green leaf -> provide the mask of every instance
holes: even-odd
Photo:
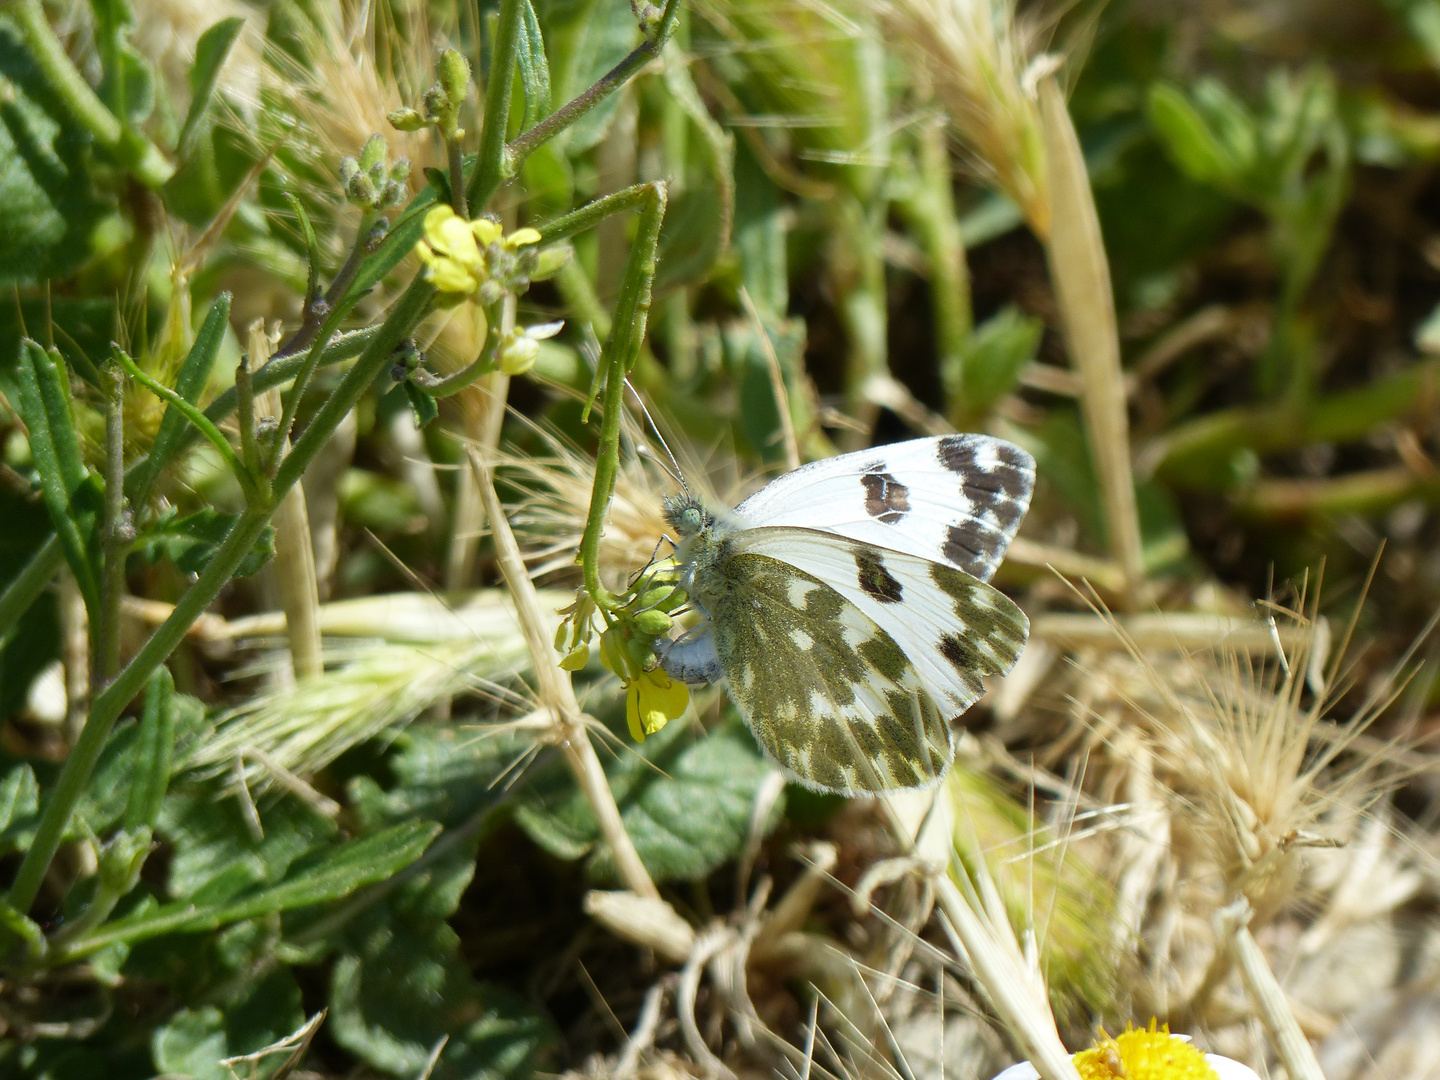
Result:
[[[585,90],[618,63],[640,42],[640,32],[627,0],[538,0],[536,13],[546,35],[546,51],[549,57],[554,100],[567,101]],[[596,146],[607,132],[623,95],[613,93],[558,137],[568,155],[574,157]]]
[[[281,800],[261,811],[264,839],[255,839],[234,795],[227,796],[217,782],[175,785],[162,805],[158,831],[172,847],[167,886],[169,897],[201,903],[216,903],[233,898],[247,888],[280,882],[298,859],[321,852],[336,836],[336,824],[292,799]]]
[[[1043,321],[1010,305],[994,315],[973,331],[959,359],[959,371],[942,370],[941,374],[948,387],[958,382],[957,393],[946,393],[953,400],[959,400],[968,414],[980,416],[1014,388],[1024,367],[1035,359],[1044,331]]]
[[[278,885],[250,890],[231,900],[217,903],[186,901],[162,905],[141,914],[116,920],[68,947],[63,957],[69,962],[118,943],[132,943],[167,934],[214,930],[232,923],[337,900],[366,885],[385,880],[418,858],[441,829],[434,822],[420,821],[397,825],[380,833],[336,846],[316,861],[295,872]]]
[[[417,1076],[442,1036],[449,1039],[432,1075],[437,1079],[528,1077],[555,1040],[551,1026],[503,990],[475,981],[449,922],[473,876],[480,832],[473,832],[408,877],[382,903],[358,914],[343,930],[330,985],[330,1033],[337,1042],[375,1068],[402,1076]],[[369,814],[406,815],[420,805],[456,816],[495,798],[488,785],[509,755],[478,745],[491,740],[455,738],[454,731],[425,732],[392,760],[400,784],[389,794],[363,796]]]
[[[244,26],[244,20],[237,16],[218,21],[206,30],[197,41],[195,59],[188,74],[192,97],[177,144],[176,158],[185,163],[192,155],[221,70],[228,55]]]
[[[551,110],[551,94],[550,71],[540,24],[531,0],[525,0],[521,7],[522,22],[517,55],[517,64],[524,93],[523,131],[548,116]]]
[[[23,830],[27,831],[33,827],[39,806],[39,788],[33,769],[29,763],[21,763],[11,767],[0,782],[0,851],[11,851],[16,845],[16,840]]]
[[[649,872],[658,881],[699,879],[738,854],[746,843],[756,792],[774,767],[764,760],[741,721],[736,718],[697,739],[692,727],[675,721],[637,748],[632,746],[612,760],[606,771],[627,831]],[[548,783],[538,778],[516,812],[516,819],[537,843],[561,858],[575,859],[588,854],[587,871],[598,884],[615,884],[618,880],[611,851],[600,842],[599,830],[588,803],[566,774],[551,774]],[[784,812],[778,804],[764,828],[769,831]]]
[[[153,69],[129,43],[129,33],[137,21],[127,0],[90,0],[95,22],[95,36],[103,67],[103,75],[96,94],[127,128],[141,123],[152,112],[155,102],[155,75]]]
[[[300,1027],[305,1020],[300,990],[288,970],[278,969],[248,984],[240,994],[229,998],[223,1012],[215,1006],[181,1010],[152,1035],[151,1045],[154,1067],[161,1073],[190,1077],[194,1080],[234,1080],[234,1074],[220,1063],[223,1058],[252,1053],[274,1044]],[[286,1058],[282,1053],[261,1060],[255,1076],[268,1077]]]
[[[35,342],[27,339],[22,345],[23,361],[18,371],[21,415],[28,429],[31,455],[40,480],[45,504],[88,609],[92,612],[98,610],[100,560],[97,523],[104,496],[84,463],[70,405],[65,366]]]
[[[90,257],[97,222],[113,212],[112,201],[99,196],[92,179],[93,157],[91,140],[73,121],[22,42],[21,34],[7,15],[0,11],[0,83],[5,87],[4,107],[0,109],[0,286],[33,284],[49,278],[67,276]]]
[[[287,191],[282,194],[295,216],[306,247],[308,270],[307,284],[305,296],[308,303],[319,296],[318,286],[319,264],[319,246],[315,231],[309,215],[300,199],[291,192]]]
[[[1158,83],[1151,87],[1148,98],[1148,114],[1150,122],[1179,168],[1191,179],[1221,187],[1233,187],[1239,182],[1239,165],[1208,124],[1180,89],[1168,83]]]
[[[439,408],[436,399],[431,395],[425,393],[408,380],[402,384],[404,394],[415,417],[417,425],[422,429],[438,418]]]
[[[169,1023],[156,1030],[152,1038],[152,1051],[155,1067],[162,1073],[191,1077],[195,1080],[232,1080],[218,1061],[228,1055],[223,1011],[211,1004],[197,1010],[183,1009]]]
[[[230,293],[222,293],[212,305],[178,373],[173,390],[186,401],[196,405],[207,384],[228,328],[231,299]],[[137,503],[145,501],[152,484],[176,454],[188,421],[181,411],[171,403],[167,405],[148,457],[127,476],[127,494]]]
[[[167,667],[162,664],[151,677],[147,688],[135,753],[134,777],[126,810],[125,828],[154,827],[158,821],[170,777],[177,709],[173,679]]]
[[[166,558],[184,573],[198,575],[204,570],[240,515],[222,513],[209,508],[181,517],[177,509],[170,507],[136,538],[134,550],[152,565]],[[274,554],[274,528],[268,525],[260,539],[241,562],[235,573],[236,578],[255,574]]]

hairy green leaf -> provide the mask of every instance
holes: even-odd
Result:
[[[217,21],[203,33],[196,44],[195,59],[188,74],[192,97],[177,144],[176,155],[181,162],[187,161],[193,153],[221,71],[231,49],[243,29],[244,20],[238,16]]]
[[[240,515],[220,513],[210,507],[182,517],[176,508],[171,507],[149,525],[135,540],[135,550],[151,565],[166,558],[184,573],[197,575],[204,570]],[[245,577],[256,573],[274,554],[274,528],[268,525],[260,538],[235,571],[235,577]]]
[[[613,758],[606,772],[628,832],[648,870],[657,881],[699,879],[740,852],[746,842],[755,795],[774,767],[764,760],[751,737],[738,718],[697,738],[692,727],[676,722],[645,741],[638,751]],[[517,820],[538,844],[560,857],[570,859],[588,856],[587,870],[598,883],[614,884],[618,879],[611,852],[600,841],[599,829],[587,801],[566,776],[554,773],[544,782],[537,780],[516,811]],[[777,806],[765,824],[766,832],[778,821],[784,806]]]

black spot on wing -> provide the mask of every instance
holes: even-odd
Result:
[[[887,524],[894,524],[900,521],[909,510],[908,488],[888,472],[883,471],[883,465],[877,462],[868,467],[860,478],[865,494],[864,508],[869,516]]]
[[[874,599],[882,603],[899,603],[903,597],[903,589],[899,580],[892,575],[884,565],[882,557],[878,550],[861,546],[856,546],[854,556],[857,572],[857,582],[862,591]]]
[[[939,643],[939,652],[955,669],[966,686],[978,697],[983,690],[979,677],[988,671],[992,665],[982,656],[966,638],[962,632],[943,635]]]
[[[954,435],[937,441],[937,458],[944,467],[960,476],[965,494],[983,505],[989,505],[1001,497],[1018,503],[1016,519],[1023,513],[1033,487],[1034,461],[1024,450],[1005,441],[975,435]]]
[[[948,528],[942,552],[947,560],[975,576],[983,579],[989,577],[998,561],[998,555],[1003,550],[1005,537],[991,527],[974,518],[965,518]]]

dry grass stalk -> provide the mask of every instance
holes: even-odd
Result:
[[[1030,47],[1016,21],[1013,0],[871,0],[923,61],[934,92],[945,107],[974,172],[1013,199],[1036,234],[1044,239],[1050,232],[1052,216],[1045,165],[1045,148],[1037,106],[1022,84]]]
[[[956,820],[965,813],[963,800],[917,792],[885,800],[896,839],[924,865],[942,915],[941,925],[958,957],[966,960],[980,987],[1011,1034],[1046,1080],[1079,1080],[1079,1075],[1060,1038],[1042,979],[1016,937],[1004,899],[983,857],[970,868],[960,861],[952,839],[957,828],[973,830],[973,824]],[[981,850],[979,839],[971,837],[970,850]],[[948,783],[942,792],[955,790]]]
[[[567,671],[561,670],[549,627],[502,506],[494,490],[488,466],[479,452],[469,447],[468,454],[491,525],[499,566],[511,595],[534,666],[539,700],[554,716],[554,737],[595,815],[601,832],[613,852],[618,872],[630,891],[647,898],[659,899],[658,891],[629,837],[600,762],[591,741]]]
[[[1260,1018],[1270,1033],[1290,1080],[1326,1080],[1314,1052],[1296,1019],[1281,986],[1249,928],[1252,913],[1249,904],[1242,898],[1217,912],[1215,918],[1217,935],[1225,942],[1235,959]]]
[[[767,328],[747,289],[742,285],[740,289],[740,297],[764,353],[781,429],[781,434],[787,472],[798,469],[802,463],[793,420],[789,397],[779,359],[776,353]]]
[[[1130,453],[1127,398],[1108,262],[1082,151],[1060,86],[1053,72],[1039,80],[1039,108],[1045,142],[1051,227],[1045,239],[1048,260],[1068,349],[1082,380],[1081,404],[1104,501],[1111,550],[1122,571],[1132,602],[1140,601],[1144,572],[1138,514]]]
[[[446,558],[445,581],[447,588],[453,590],[468,587],[472,581],[479,540],[485,528],[485,505],[473,470],[460,469],[456,478],[455,517]],[[498,447],[506,409],[510,377],[496,370],[478,380],[459,395],[463,432],[466,439],[482,453],[494,459]],[[516,298],[507,294],[503,305],[502,333],[514,329]],[[484,341],[484,334],[476,330],[479,341]],[[446,328],[456,324],[447,321]]]
[[[269,571],[280,604],[286,615],[286,633],[294,679],[318,677],[323,671],[319,607],[319,588],[304,485],[295,483],[282,499],[272,518],[275,534],[275,556]],[[255,320],[249,328],[248,340],[251,369],[257,369],[269,360],[272,340],[265,330],[263,320]],[[279,389],[272,389],[256,398],[256,417],[280,418],[282,411]],[[282,455],[290,450],[287,438],[274,452]]]
[[[243,759],[245,783],[256,792],[284,785],[279,769],[303,778],[313,775],[356,744],[395,731],[438,702],[466,692],[478,692],[517,707],[525,703],[486,675],[504,679],[528,658],[511,622],[502,635],[423,644],[364,643],[329,650],[330,669],[321,675],[261,694],[219,716],[214,733],[198,747],[188,766],[212,774],[229,769],[237,758]]]

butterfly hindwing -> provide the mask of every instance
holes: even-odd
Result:
[[[1034,483],[1034,461],[1028,453],[1010,443],[984,435],[961,434],[908,441],[813,462],[776,479],[736,508],[735,514],[751,527],[800,527],[836,533],[883,548],[950,565],[986,582],[999,564],[1028,507]]]
[[[883,549],[818,530],[795,528],[761,528],[738,531],[733,540],[734,549],[777,559],[816,579],[827,583],[895,641],[947,717],[963,712],[984,693],[981,676],[1007,673],[1016,661],[1028,635],[1028,619],[1013,601],[991,586],[956,568],[898,551]]]
[[[953,754],[949,727],[914,667],[893,638],[833,588],[813,576],[768,555],[735,550],[695,575],[694,586],[711,617],[710,630],[731,694],[765,751],[802,782],[823,790],[851,793],[918,787],[934,782],[947,768]]]

